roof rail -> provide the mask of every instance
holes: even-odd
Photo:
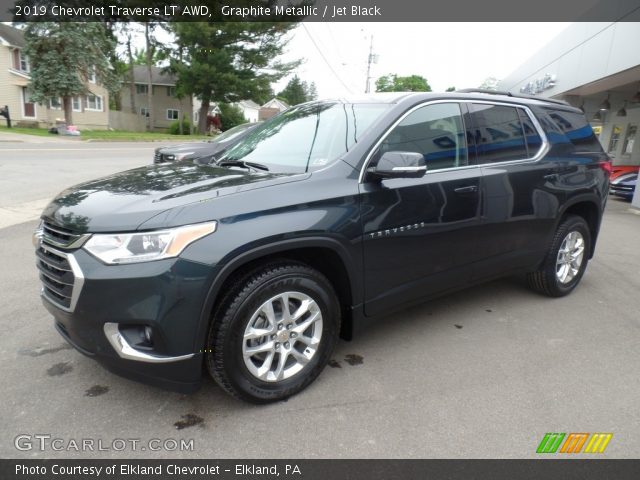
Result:
[[[502,95],[511,97],[516,98],[521,98],[538,100],[562,105],[571,107],[572,105],[566,101],[562,100],[547,98],[543,98],[532,95],[520,94],[514,94],[508,91],[502,91],[492,90],[473,88],[464,89],[456,90],[456,93],[478,93],[485,94]]]
[[[467,88],[465,89],[460,89],[455,91],[458,93],[473,93],[492,94],[497,95],[514,96],[511,92],[486,89],[474,88]]]

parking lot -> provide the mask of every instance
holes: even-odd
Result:
[[[2,385],[0,389],[0,456],[4,458],[38,457],[57,458],[470,458],[531,458],[546,432],[606,432],[614,434],[604,456],[608,458],[636,458],[640,447],[640,321],[638,298],[640,287],[640,216],[630,210],[630,204],[610,198],[594,259],[576,292],[566,298],[550,300],[529,291],[520,279],[505,279],[454,294],[402,313],[370,321],[352,342],[339,342],[330,365],[310,388],[285,402],[257,407],[230,398],[209,379],[198,393],[186,395],[168,392],[117,377],[69,347],[54,329],[52,319],[41,305],[31,237],[38,213],[53,195],[74,183],[150,163],[155,143],[112,144],[67,142],[29,144],[0,142],[0,241],[4,248],[0,289],[0,358]],[[53,450],[49,439],[43,452],[38,441],[21,441],[22,450],[15,448],[16,437],[33,439],[37,434],[60,440]],[[86,438],[101,442],[102,450],[79,451],[72,446]],[[193,448],[183,450],[171,448],[182,439]]]

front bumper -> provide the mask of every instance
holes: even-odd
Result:
[[[82,249],[67,253],[75,260],[83,276],[82,288],[73,309],[63,309],[43,293],[42,298],[43,304],[54,317],[57,330],[69,343],[82,353],[95,359],[116,373],[143,382],[182,392],[192,391],[200,385],[202,374],[202,339],[197,337],[202,307],[210,283],[211,267],[177,258],[139,264],[108,266],[103,264]],[[149,327],[153,333],[153,348],[136,348],[125,333],[140,326]]]
[[[634,188],[632,187],[621,187],[611,186],[610,189],[610,194],[627,199],[632,199],[634,195]]]

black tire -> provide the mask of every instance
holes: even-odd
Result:
[[[206,345],[206,363],[211,376],[226,391],[235,397],[249,402],[261,404],[285,399],[301,391],[316,379],[328,362],[337,341],[340,328],[340,307],[333,287],[326,277],[317,271],[305,265],[286,260],[261,267],[237,279],[231,286],[213,318]],[[259,378],[250,371],[245,361],[243,349],[247,344],[244,335],[251,318],[260,311],[260,307],[271,299],[286,292],[297,292],[312,299],[321,312],[322,328],[312,327],[322,333],[313,357],[299,371],[288,378],[267,381]],[[303,344],[298,340],[287,340],[288,353],[294,348],[301,349]],[[273,340],[271,335],[265,335],[261,341],[276,343],[278,339]],[[274,348],[271,359],[279,359],[281,354]],[[289,360],[299,363],[292,355]]]
[[[562,221],[558,227],[546,256],[539,270],[528,273],[527,277],[528,285],[534,290],[549,297],[561,297],[570,293],[577,285],[580,281],[587,267],[589,254],[591,247],[591,234],[587,223],[582,217],[574,215],[569,215]],[[582,236],[584,247],[584,251],[581,263],[575,276],[569,281],[561,282],[556,273],[559,251],[564,241],[571,232],[577,232]]]

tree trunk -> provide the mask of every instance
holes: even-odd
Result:
[[[194,105],[194,99],[193,95],[189,95],[188,98],[188,107],[190,126],[190,134],[194,134],[197,130],[197,127],[194,123],[195,118],[194,117],[194,111],[193,113]]]
[[[148,90],[147,94],[148,104],[147,108],[149,117],[148,127],[150,132],[154,132],[154,116],[153,93],[152,75],[153,55],[153,48],[151,44],[151,34],[149,24],[147,21],[145,24],[146,57],[147,75],[147,84]]]
[[[199,112],[198,131],[202,135],[206,134],[207,126],[207,118],[210,105],[210,99],[208,96],[205,98],[203,98],[201,104]]]
[[[136,90],[134,74],[134,61],[131,46],[131,34],[129,34],[127,38],[127,51],[129,71],[128,72],[129,88],[130,100],[131,112],[137,115],[136,100]]]
[[[63,96],[62,99],[64,114],[65,118],[65,122],[68,128],[69,125],[73,125],[72,110],[73,112],[72,105],[72,100],[70,96]]]
[[[183,98],[181,95],[179,98],[180,109],[179,114],[179,134],[182,135],[184,134],[183,129]],[[183,49],[181,45],[179,43],[178,47],[179,53],[179,62],[182,66],[183,58]]]

